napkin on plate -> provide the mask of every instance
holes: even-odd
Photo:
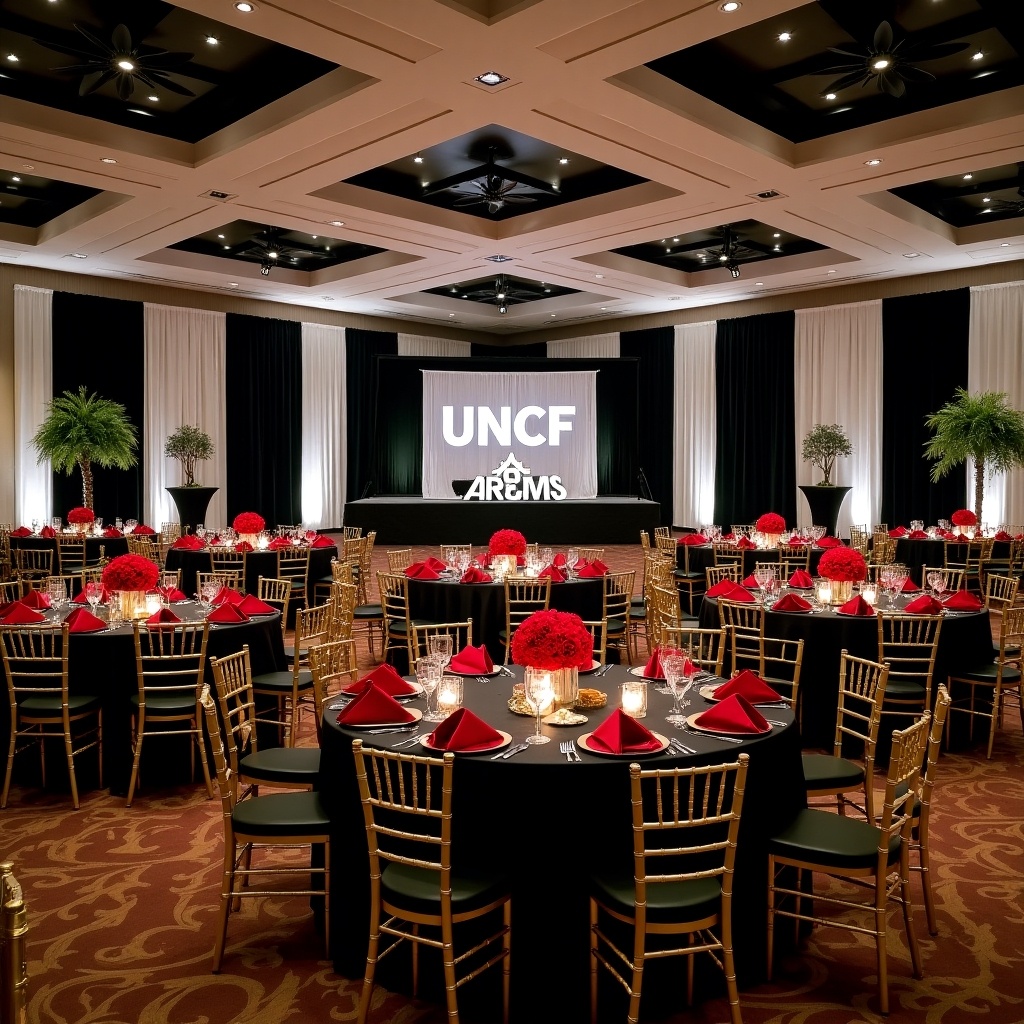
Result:
[[[954,593],[949,599],[944,602],[944,607],[949,610],[972,611],[977,611],[981,609],[983,605],[981,600],[977,596],[970,592],[965,590],[961,590]]]
[[[649,659],[643,670],[642,674],[644,678],[662,680],[666,677],[661,663],[661,647],[656,647],[651,654]]]
[[[187,601],[186,595],[179,588],[171,586],[171,587],[164,588],[162,592],[167,600],[171,602]]]
[[[46,617],[34,609],[26,606],[20,602],[13,602],[0,621],[6,625],[13,624],[18,625],[39,623],[46,621]]]
[[[11,537],[22,538],[28,537],[32,535],[31,530],[27,527],[21,526],[9,532]]]
[[[811,611],[811,605],[803,598],[798,595],[792,594],[785,594],[772,605],[772,611],[783,612],[806,612]]]
[[[788,582],[788,587],[799,589],[809,589],[813,588],[813,580],[810,574],[804,570],[796,570],[791,576]]]
[[[406,724],[417,720],[415,715],[372,681],[348,706],[339,713],[337,720],[338,725],[377,725]]]
[[[270,550],[289,549],[293,547],[291,540],[284,537],[276,537],[268,543],[268,548]]]
[[[247,541],[238,541],[234,546],[234,550],[237,552],[248,553],[254,550],[253,546]]]
[[[393,697],[410,695],[417,693],[417,689],[400,676],[390,664],[382,663],[369,673],[343,687],[341,692],[348,695],[360,695],[371,685],[375,686],[384,693]]]
[[[553,583],[562,583],[566,581],[566,576],[558,566],[553,564],[546,567],[538,573],[538,579],[545,578],[550,578]]]
[[[731,589],[723,596],[725,600],[744,603],[753,603],[755,600],[754,596],[744,587],[731,581],[722,581],[730,583]]]
[[[489,567],[491,561],[491,557],[489,553],[483,552],[474,557],[474,562],[481,567]],[[564,564],[564,555],[562,559]]]
[[[329,537],[322,535],[318,535],[310,544],[311,547],[319,548],[330,547],[334,547],[335,543]]]
[[[494,669],[494,664],[485,644],[475,646],[468,646],[454,656],[449,663],[448,669],[453,672],[467,675],[491,673]]]
[[[901,590],[902,593],[919,593],[921,589],[909,576],[902,585]]]
[[[242,594],[226,586],[222,586],[210,603],[219,606],[226,604],[237,606],[242,602],[244,598]]]
[[[929,539],[928,534],[922,530],[914,530],[907,535],[907,539],[912,540],[925,540]]]
[[[763,733],[770,729],[768,722],[750,702],[738,693],[733,693],[694,719],[694,724],[704,728],[731,733]]]
[[[424,564],[436,572],[443,572],[448,568],[445,562],[433,556],[431,556],[424,560]]]
[[[176,550],[200,550],[205,546],[202,540],[192,535],[187,535],[179,537],[172,545],[172,548]]]
[[[241,611],[247,615],[258,615],[271,614],[277,611],[274,607],[266,603],[252,595],[247,595],[235,606]]]
[[[904,526],[900,526],[888,531],[888,533],[890,538],[898,539],[907,536],[909,531]]]
[[[408,566],[405,570],[405,574],[408,578],[428,580],[435,580],[439,579],[438,573],[424,562],[416,562]]]
[[[994,541],[1007,542],[1013,540],[1013,538],[1007,531],[1001,530],[994,535]]]
[[[124,536],[122,531],[114,527],[106,527],[103,531],[102,536],[107,539],[120,538]]]
[[[146,626],[180,623],[182,621],[179,616],[168,608],[161,608],[146,619]]]
[[[493,582],[491,575],[476,567],[469,567],[460,580],[461,583],[488,583]]]
[[[862,616],[875,616],[875,609],[859,593],[838,608],[838,612],[845,615]]]
[[[599,567],[604,564],[599,562],[595,561],[596,562],[584,564],[582,568],[577,567],[576,574],[578,578],[598,578],[605,575],[606,569]]]
[[[732,591],[737,585],[733,580],[724,579],[714,585],[706,591],[706,596],[711,598],[724,597],[728,597]]]
[[[686,534],[681,537],[678,542],[679,544],[688,545],[704,545],[709,543],[708,538],[702,534],[698,533],[694,533],[692,534]]]
[[[741,582],[741,586],[747,589],[759,589],[759,585],[753,574],[751,574]]]
[[[923,594],[910,602],[904,607],[903,612],[910,614],[922,614],[931,615],[940,613],[943,607],[941,603],[929,594]]]
[[[818,548],[834,548],[843,546],[842,542],[839,538],[826,536],[816,542]]]
[[[467,708],[463,707],[457,710],[437,726],[428,738],[428,743],[435,749],[454,752],[470,752],[489,749],[503,742],[504,738],[500,733]]]
[[[133,536],[155,536],[156,531],[150,526],[143,524],[138,524],[132,531]]]
[[[52,526],[43,526],[40,531],[39,536],[48,539],[52,539],[56,537],[56,532]]]
[[[621,708],[617,708],[606,720],[591,733],[588,744],[595,749],[609,753],[618,754],[659,750],[663,744],[648,729],[635,719],[625,714]]]
[[[249,617],[243,612],[239,611],[237,607],[231,604],[224,603],[209,614],[208,619],[211,623],[231,624],[249,621]]]
[[[91,633],[107,629],[107,623],[85,608],[76,608],[71,611],[64,620],[69,626],[69,633]]]
[[[37,590],[31,590],[19,600],[24,607],[39,610],[51,607],[50,595]]]
[[[781,701],[782,697],[777,692],[755,673],[749,669],[745,669],[717,688],[715,692],[715,698],[719,702],[734,694],[738,694],[751,704]]]
[[[741,537],[736,543],[736,548],[746,550],[754,549],[756,545],[746,537]]]
[[[566,565],[566,557],[564,553],[560,552],[555,554],[551,564],[556,567],[561,568]]]

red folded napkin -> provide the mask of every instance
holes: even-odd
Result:
[[[738,585],[733,581],[728,579],[724,579],[710,587],[706,592],[706,596],[711,598],[728,597]]]
[[[790,538],[790,546],[801,545],[808,545],[811,543],[811,539],[806,536],[801,535]]]
[[[746,550],[754,549],[756,545],[746,537],[741,537],[736,543],[736,548]]]
[[[941,531],[939,535],[944,539],[952,541],[956,540],[960,540],[960,536],[950,531]]]
[[[834,548],[842,546],[842,542],[839,538],[826,536],[817,541],[816,546],[820,548]]]
[[[69,627],[69,633],[89,633],[102,631],[107,628],[107,624],[86,608],[76,608],[71,611],[64,620]]]
[[[436,572],[444,572],[447,568],[447,564],[435,557],[431,556],[424,561],[424,564]]]
[[[955,592],[948,600],[943,603],[945,608],[951,610],[976,611],[981,609],[983,605],[981,600],[974,594],[965,590]]]
[[[637,720],[625,714],[621,708],[617,708],[606,720],[591,733],[588,742],[594,749],[616,754],[651,751],[660,749],[662,744],[652,733]]]
[[[13,602],[0,621],[4,624],[15,624],[17,625],[37,623],[46,621],[46,617],[34,609],[26,606],[20,602]]]
[[[416,688],[400,676],[396,670],[389,664],[383,663],[366,675],[342,687],[341,692],[345,694],[357,695],[361,694],[371,685],[376,687],[384,693],[394,697],[414,694],[418,692]]]
[[[661,664],[661,647],[656,647],[653,651],[648,661],[643,670],[643,675],[645,678],[663,680],[665,676],[663,668]]]
[[[247,541],[243,540],[235,544],[234,549],[237,552],[247,553],[254,550],[253,546]]]
[[[210,547],[220,546],[222,542],[219,535],[215,535],[202,543],[209,544]]]
[[[252,595],[247,595],[235,606],[241,611],[247,615],[254,615],[271,614],[278,610]]]
[[[74,598],[72,603],[80,605],[88,605],[88,600],[84,590],[78,593]],[[110,597],[110,593],[105,587],[101,587],[100,603],[108,603]]]
[[[240,611],[235,605],[224,603],[209,614],[208,618],[209,622],[226,624],[233,623],[237,623],[249,621],[248,615]]]
[[[428,743],[436,749],[454,752],[470,752],[492,748],[504,741],[503,735],[481,719],[467,708],[463,707],[457,710],[437,726],[428,738]]]
[[[31,590],[20,599],[20,603],[26,607],[38,610],[51,607],[51,600],[49,595],[40,591],[35,590]]]
[[[475,646],[468,646],[454,656],[451,660],[448,667],[449,671],[466,675],[491,673],[494,669],[494,664],[485,644]]]
[[[180,617],[168,608],[161,608],[146,619],[147,626],[179,623],[182,621]]]
[[[782,697],[777,692],[755,673],[749,669],[745,669],[717,688],[714,696],[719,703],[735,693],[751,704],[781,701]]]
[[[335,542],[328,537],[323,535],[318,535],[310,544],[311,547],[320,548],[331,547],[335,547]]]
[[[474,566],[469,568],[463,575],[460,580],[461,583],[488,583],[493,582],[492,578],[489,574]]]
[[[428,580],[435,580],[439,579],[438,572],[431,568],[424,562],[417,562],[412,564],[405,569],[405,575],[409,578]]]
[[[607,571],[603,564],[595,560],[595,562],[586,564],[581,568],[577,568],[576,572],[577,578],[598,578],[604,576]]]
[[[928,534],[922,530],[914,530],[907,535],[907,540],[925,540],[929,539]]]
[[[405,724],[417,720],[414,714],[377,685],[371,681],[365,688],[337,717],[337,723],[341,725],[379,725]]]
[[[288,549],[293,547],[290,539],[283,537],[276,537],[268,544],[268,550]]]
[[[152,527],[144,524],[139,524],[131,531],[134,536],[154,536],[156,532]]]
[[[102,536],[107,539],[120,538],[124,536],[122,531],[117,529],[116,527],[108,527],[103,530]]]
[[[908,534],[908,530],[904,526],[900,526],[888,531],[889,537],[898,539],[904,537]]]
[[[183,601],[187,600],[186,595],[179,588],[171,586],[171,587],[163,588],[162,592],[167,600],[171,602]]]
[[[555,565],[551,565],[546,567],[538,574],[538,578],[550,578],[553,583],[560,583],[565,582],[566,578],[565,574]]]
[[[731,584],[731,589],[724,595],[724,599],[735,602],[749,603],[753,603],[755,600],[754,596],[745,588],[738,584],[732,583],[732,581],[723,581]]]
[[[240,605],[244,599],[243,595],[236,591],[226,586],[222,586],[210,603],[219,606],[226,604],[234,606]]]
[[[734,533],[730,532],[729,533],[723,534],[720,539],[724,542],[732,542],[736,539]]]
[[[875,616],[875,609],[859,593],[851,599],[840,606],[837,610],[840,614],[859,616]]]
[[[994,540],[1002,542],[1008,542],[1014,539],[1007,531],[1001,530],[994,535]]]
[[[759,585],[753,574],[751,574],[741,582],[741,586],[747,589],[759,589]]]
[[[788,586],[799,589],[809,589],[813,588],[813,580],[810,574],[804,570],[796,570],[791,576],[788,582]]]
[[[902,585],[901,590],[902,593],[919,593],[921,589],[909,576]]]
[[[706,728],[724,732],[737,733],[763,733],[770,729],[768,722],[755,707],[739,693],[733,693],[694,719],[694,724]]]
[[[48,539],[52,539],[56,537],[56,531],[50,526],[43,526],[40,531],[39,536]]]
[[[485,567],[489,567],[491,560],[490,554],[485,552],[475,556],[474,561],[480,566]],[[562,558],[564,564],[564,556],[558,556]]]
[[[198,550],[206,546],[203,541],[193,535],[186,535],[178,538],[173,544],[172,548],[178,550]]]
[[[792,594],[786,594],[773,604],[772,610],[780,612],[806,612],[811,610],[811,606],[808,602],[798,595]]]
[[[551,565],[560,568],[566,566],[566,557],[564,553],[558,552],[553,559]]]
[[[22,538],[28,537],[32,535],[30,529],[24,526],[21,526],[16,529],[12,530],[10,534],[11,537]]]
[[[937,614],[942,611],[942,604],[929,594],[923,594],[909,603],[904,607],[903,611],[910,614]]]
[[[702,534],[698,533],[686,534],[681,537],[678,542],[679,544],[688,545],[703,545],[709,543],[708,538]]]

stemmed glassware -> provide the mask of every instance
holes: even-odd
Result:
[[[431,700],[437,690],[442,674],[442,666],[436,655],[428,655],[417,659],[415,669],[417,681],[422,685],[427,698],[427,709],[422,717],[424,721],[436,722],[444,720],[446,716],[435,709],[431,711]]]
[[[541,718],[543,709],[550,705],[553,695],[551,679],[549,672],[528,665],[525,669],[524,699],[535,716],[535,730],[534,734],[526,738],[525,742],[529,744],[544,744],[550,742],[550,737],[541,734]]]
[[[86,582],[85,591],[85,595],[94,615],[102,596],[102,585],[94,581]]]
[[[124,524],[125,528],[124,533],[132,533],[138,525],[138,521],[135,519],[127,519]]]
[[[565,555],[565,564],[571,574],[579,560],[578,550],[574,548],[567,548]]]
[[[769,565],[761,564],[755,567],[754,578],[758,585],[760,592],[762,604],[766,604],[769,596],[767,589],[771,581],[774,581],[776,571],[774,567]]]
[[[685,656],[683,650],[675,647],[661,646],[659,654],[659,659],[663,675],[666,675],[665,664],[665,660],[675,657],[682,659]],[[654,687],[655,691],[664,694],[671,695],[672,692],[668,684],[667,678],[657,681]]]
[[[441,675],[453,656],[453,637],[447,633],[439,633],[428,636],[427,641],[428,654],[434,657],[440,667]]]
[[[688,657],[680,653],[666,658],[663,657],[661,663],[665,676],[667,687],[673,698],[673,706],[670,714],[666,716],[666,722],[677,727],[682,727],[685,722],[685,718],[680,709],[679,700],[682,695],[682,690],[685,668]]]

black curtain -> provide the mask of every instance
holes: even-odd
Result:
[[[931,462],[923,458],[923,447],[933,434],[925,425],[925,418],[953,398],[956,387],[967,388],[970,303],[969,288],[883,299],[883,343],[882,520],[894,526],[917,518],[933,524],[967,503],[966,470],[958,467],[937,484],[930,481]]]
[[[782,515],[790,525],[796,522],[796,493],[794,346],[795,314],[787,311],[718,321],[716,335],[717,452],[715,482],[715,521],[727,529],[732,523],[747,524],[769,510]]]
[[[255,511],[265,518],[269,526],[301,522],[301,436],[302,398],[301,323],[230,313],[226,314],[227,498],[229,520],[242,511]]]
[[[374,480],[374,438],[378,381],[378,357],[386,355],[397,356],[397,333],[347,328],[346,333],[347,458],[347,500],[351,501],[378,493],[378,482]]]
[[[542,341],[537,343],[501,346],[497,346],[478,343],[471,343],[471,358],[503,358],[507,357],[524,358],[547,358],[547,343]]]
[[[52,298],[52,384],[54,397],[85,385],[88,392],[122,404],[138,435],[137,465],[130,470],[104,469],[94,465],[94,508],[96,515],[111,523],[116,517],[141,519],[144,505],[142,447],[144,407],[144,303],[55,291]],[[71,476],[53,474],[53,512],[65,517],[68,509],[82,504],[81,473],[76,469]]]
[[[642,469],[652,499],[661,504],[661,524],[671,526],[673,498],[673,450],[671,442],[674,418],[674,327],[659,328],[620,333],[620,357],[639,359],[638,390],[642,398],[638,406],[638,436],[641,440],[638,471]],[[639,478],[637,494],[645,496]]]

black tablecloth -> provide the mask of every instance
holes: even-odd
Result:
[[[689,571],[703,573],[706,568],[715,566],[713,545],[688,545],[678,544],[676,557],[677,569],[681,571],[686,569],[688,552]],[[778,562],[780,554],[779,549],[744,549],[743,554],[742,579],[754,571],[757,562]],[[818,564],[822,556],[828,549],[812,547],[810,554],[810,572],[816,575]]]
[[[505,760],[492,761],[486,756],[459,756],[454,773],[453,848],[456,865],[483,863],[507,870],[513,881],[512,1018],[525,1020],[543,979],[545,1019],[572,1022],[587,1020],[589,963],[587,875],[605,863],[630,870],[632,847],[628,768],[631,758],[604,758],[582,751],[583,764],[567,764],[557,742],[593,730],[614,710],[627,669],[616,665],[604,677],[581,676],[581,684],[608,692],[608,707],[587,712],[589,723],[573,728],[543,727],[553,741]],[[805,803],[798,732],[792,725],[735,745],[688,732],[683,739],[698,755],[633,758],[652,768],[728,762],[745,750],[751,757],[736,863],[734,912],[737,964],[741,979],[747,983],[763,978],[768,836],[786,824]],[[350,744],[361,733],[337,726],[335,711],[325,713],[320,790],[332,820],[332,950],[336,971],[354,980],[362,977],[366,953],[369,889],[365,835]],[[522,741],[533,729],[533,719],[514,715],[506,708],[513,680],[501,675],[486,683],[465,679],[465,704],[490,723]],[[679,1008],[679,961],[650,965],[643,984],[648,1011],[661,997]],[[397,954],[378,965],[378,981],[394,991],[409,990],[408,963]],[[664,734],[673,731],[664,721],[671,699],[651,690],[645,726]],[[443,996],[428,989],[441,970],[425,960],[420,973],[425,997],[443,1001]],[[484,1012],[497,1013],[499,994],[489,989],[479,995]],[[389,744],[403,736],[362,734],[363,742]],[[772,708],[771,717],[792,723],[790,712]],[[708,706],[694,693],[690,713]],[[473,998],[471,985],[458,998]]]
[[[128,553],[128,542],[124,537],[113,538],[95,537],[91,536],[86,538],[85,554],[87,562],[94,563],[100,561],[102,548],[102,555],[109,559]],[[33,535],[29,537],[10,537],[11,549],[36,549],[49,550],[54,553],[53,572],[57,573],[57,541],[52,538],[46,538]]]

